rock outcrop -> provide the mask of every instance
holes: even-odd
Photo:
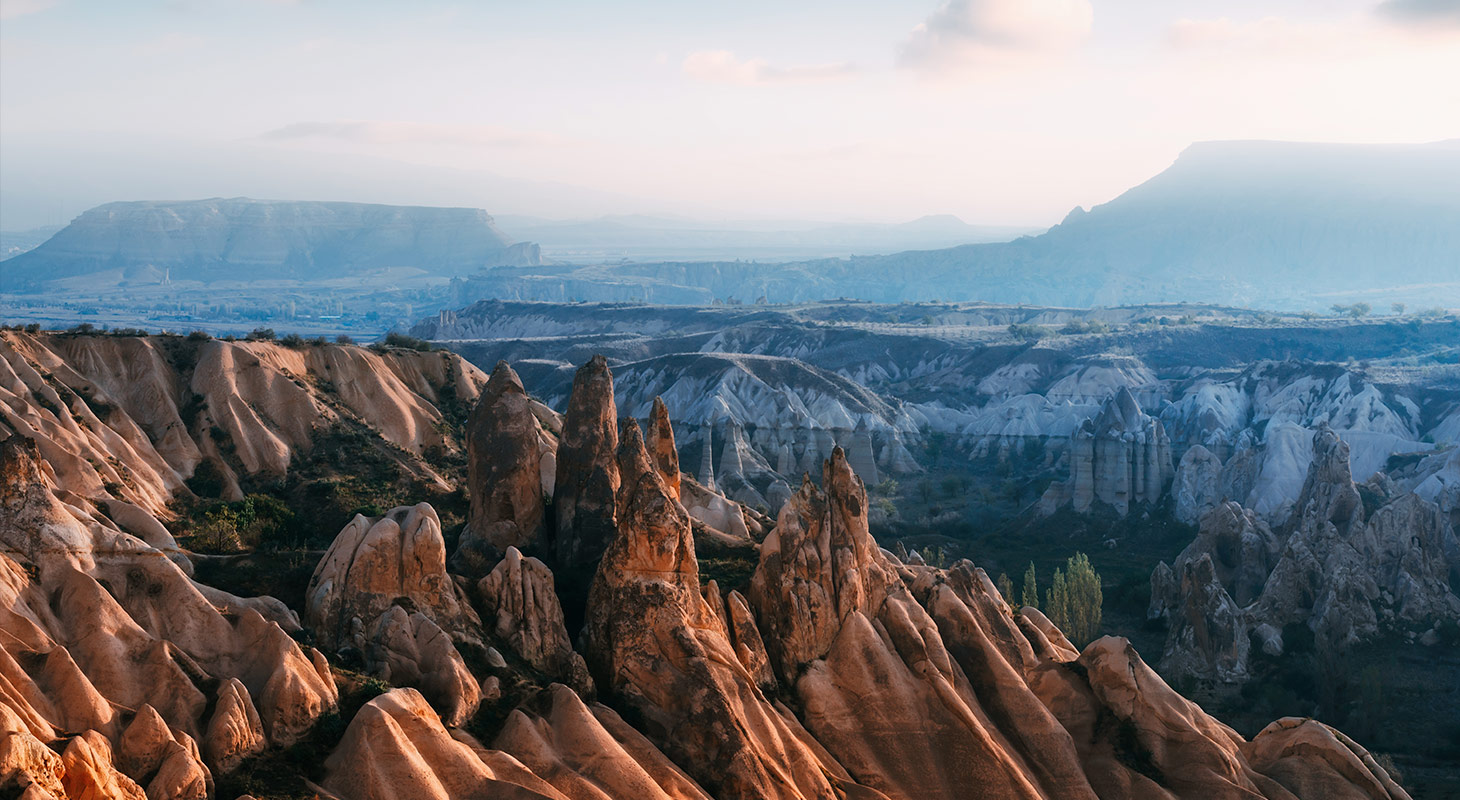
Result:
[[[679,458],[672,425],[667,407],[661,397],[656,396],[653,402],[647,436],[647,447],[653,461],[665,483],[667,489],[675,500],[681,500],[681,480],[679,468]]]
[[[1071,436],[1069,454],[1070,478],[1065,482],[1052,485],[1041,500],[1041,511],[1049,513],[1066,504],[1078,512],[1088,512],[1097,502],[1124,517],[1133,505],[1159,502],[1173,474],[1170,442],[1161,421],[1145,414],[1128,388],[1122,386],[1094,418],[1088,419]]]
[[[470,576],[483,576],[508,548],[536,551],[544,535],[544,489],[541,473],[543,453],[555,450],[555,443],[538,422],[529,399],[517,375],[505,361],[497,364],[467,421],[468,483],[471,501],[469,519],[451,563],[455,571]]]
[[[339,533],[315,569],[307,591],[304,617],[322,646],[331,651],[348,646],[363,652],[367,626],[394,605],[405,605],[408,611],[419,611],[459,643],[480,647],[480,620],[446,571],[445,546],[436,512],[428,503],[395,508],[376,520],[359,514]]]
[[[1425,629],[1445,620],[1460,620],[1460,600],[1450,590],[1452,531],[1439,507],[1410,492],[1377,490],[1382,505],[1366,517],[1364,500],[1349,468],[1349,446],[1325,425],[1312,435],[1312,460],[1288,524],[1275,535],[1256,513],[1229,501],[1205,515],[1199,536],[1181,555],[1172,569],[1160,564],[1152,578],[1151,618],[1166,618],[1170,626],[1161,666],[1166,674],[1194,677],[1215,684],[1237,685],[1249,679],[1249,640],[1255,636],[1269,656],[1284,652],[1283,628],[1297,623],[1309,628],[1324,651],[1340,651],[1387,630]]]
[[[765,699],[728,640],[723,625],[701,595],[690,520],[671,496],[647,452],[636,422],[628,421],[619,451],[618,531],[605,553],[590,591],[585,632],[590,665],[599,689],[637,712],[647,736],[716,796],[726,798],[832,798],[833,771],[806,742],[807,735]]]
[[[569,638],[551,570],[538,559],[524,556],[515,548],[509,547],[505,556],[487,577],[478,584],[478,594],[482,600],[488,630],[508,643],[513,650],[534,668],[586,695],[591,694],[592,683],[582,656],[574,650]]]
[[[311,455],[317,438],[348,428],[380,443],[387,459],[404,474],[445,492],[449,481],[419,458],[427,452],[456,450],[441,408],[474,402],[486,376],[456,355],[397,350],[381,354],[362,347],[332,344],[293,349],[270,342],[201,341],[176,337],[67,336],[0,331],[0,435],[14,433],[35,440],[66,492],[117,506],[107,512],[129,532],[164,550],[176,549],[161,525],[145,525],[147,516],[167,517],[167,503],[177,494],[187,495],[186,481],[212,472],[223,499],[241,499],[243,477],[282,477]]]
[[[557,565],[575,570],[592,569],[615,536],[615,496],[619,489],[620,479],[615,453],[618,447],[618,424],[611,371],[603,356],[594,356],[575,376],[558,451],[554,501],[556,518],[554,553]]]
[[[115,527],[107,518],[60,488],[35,441],[14,436],[0,443],[0,632],[0,713],[9,723],[9,756],[0,759],[0,781],[18,780],[12,768],[30,776],[13,785],[37,784],[56,796],[88,796],[92,790],[126,798],[145,786],[149,797],[203,797],[211,791],[213,771],[227,772],[266,743],[283,747],[294,743],[337,703],[337,694],[327,665],[319,652],[302,650],[287,631],[298,630],[298,621],[281,603],[248,600],[198,585],[167,555]],[[54,744],[61,756],[45,755],[29,746],[35,742]],[[214,704],[199,687],[213,683],[218,687]],[[65,785],[60,791],[47,782],[53,778]]]
[[[1223,499],[1221,492],[1222,461],[1201,445],[1194,445],[1186,451],[1176,469],[1172,490],[1175,502],[1174,513],[1177,519],[1187,524],[1197,524],[1205,514]]]
[[[420,612],[408,612],[399,605],[392,605],[371,625],[365,647],[364,660],[366,672],[392,685],[416,687],[439,712],[444,724],[455,727],[464,724],[475,712],[481,701],[480,687],[449,636],[431,618]]]

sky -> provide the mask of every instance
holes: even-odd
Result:
[[[728,219],[907,220],[929,214],[954,214],[973,224],[1050,225],[1074,207],[1101,203],[1164,169],[1192,142],[1225,138],[1340,142],[1427,142],[1460,136],[1460,0],[838,0],[706,2],[369,2],[365,0],[135,0],[125,3],[72,0],[0,0],[0,229],[63,223],[93,204],[110,200],[237,196],[479,205],[493,212],[559,217],[639,212]]]

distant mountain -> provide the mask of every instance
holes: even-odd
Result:
[[[906,223],[833,223],[801,220],[729,221],[635,215],[613,215],[581,220],[552,220],[534,217],[499,215],[498,221],[516,234],[540,244],[545,255],[556,261],[595,263],[625,259],[637,261],[716,259],[788,261],[946,247],[972,243],[1006,241],[1041,229],[1026,227],[969,225],[953,215],[926,216]]]
[[[347,277],[362,271],[405,266],[444,276],[461,275],[483,267],[537,264],[540,259],[536,244],[515,243],[497,228],[488,214],[480,209],[395,206],[337,202],[289,202],[236,198],[173,202],[117,202],[91,209],[39,246],[4,262],[0,277],[7,289],[37,286],[53,280],[103,274],[151,283],[165,276],[174,281],[198,281],[278,279],[316,280]]]
[[[635,264],[552,270],[504,269],[476,277],[463,287],[462,301],[484,298],[525,299],[646,300],[676,304],[762,297],[778,303],[844,297],[878,301],[963,300],[1079,306],[1185,301],[1293,309],[1323,309],[1339,301],[1460,306],[1460,140],[1423,145],[1337,145],[1266,142],[1218,142],[1193,145],[1162,174],[1087,212],[1079,208],[1048,232],[1010,242],[771,265],[728,262]]]

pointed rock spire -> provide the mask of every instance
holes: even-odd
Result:
[[[620,485],[619,468],[614,455],[618,448],[617,419],[612,373],[604,356],[596,355],[576,372],[558,451],[554,501],[556,516],[555,554],[559,567],[586,568],[596,563],[615,534],[615,497]]]
[[[703,437],[704,441],[700,468],[698,472],[699,482],[708,489],[715,490],[716,484],[713,463],[713,424],[707,421],[703,427]]]
[[[674,434],[667,408],[661,397],[655,396],[652,407],[647,442],[647,446],[656,467],[673,497],[678,501],[681,496],[681,483],[679,467],[679,459],[675,443]]]
[[[455,571],[474,577],[482,576],[490,566],[509,546],[532,551],[542,536],[544,523],[539,424],[521,380],[505,360],[498,362],[470,415],[466,428],[471,503],[469,520],[451,564]]]

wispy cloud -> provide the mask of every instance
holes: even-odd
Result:
[[[59,0],[0,0],[0,20],[7,20],[43,11],[56,5]]]
[[[927,20],[915,27],[898,49],[898,62],[901,66],[929,72],[991,71],[1040,63],[1075,47],[1090,34],[1094,12],[1089,0],[946,0]]]
[[[524,131],[493,125],[424,123],[392,121],[337,120],[333,121],[301,121],[262,133],[258,139],[274,141],[328,139],[370,144],[443,144],[468,147],[513,148],[552,144],[560,141],[559,137],[541,132]]]
[[[1399,24],[1418,27],[1439,26],[1451,28],[1460,28],[1460,0],[1383,0],[1375,10],[1382,17]]]
[[[696,51],[685,58],[682,65],[683,73],[694,79],[709,82],[743,85],[755,85],[822,82],[850,77],[857,71],[855,65],[843,62],[815,65],[776,66],[760,59],[739,60],[732,51]]]

